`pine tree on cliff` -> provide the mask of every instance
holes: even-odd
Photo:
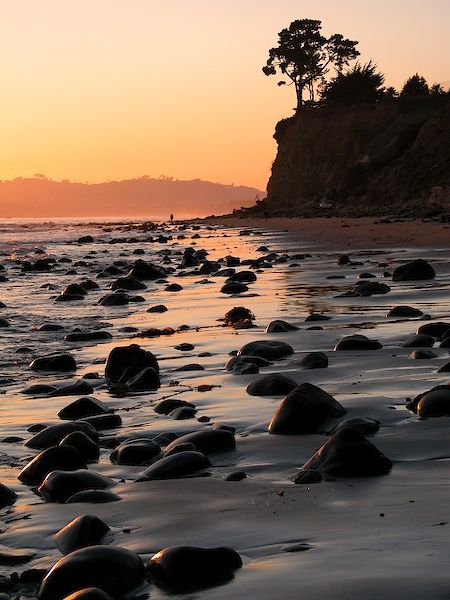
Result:
[[[339,105],[347,105],[365,103],[375,103],[386,94],[383,87],[384,79],[384,74],[376,70],[377,66],[370,61],[364,65],[358,63],[351,69],[345,73],[340,72],[329,82],[325,86],[322,95],[322,100],[328,103]]]
[[[404,85],[400,94],[401,97],[412,97],[425,96],[429,94],[429,87],[424,77],[417,73],[408,79]]]
[[[339,72],[360,54],[356,48],[357,42],[345,38],[340,34],[334,34],[328,38],[321,34],[321,20],[301,19],[292,22],[289,27],[282,30],[279,34],[278,46],[269,50],[269,57],[263,69],[264,74],[268,76],[277,74],[277,69],[290,80],[290,85],[294,85],[296,93],[297,104],[296,109],[297,114],[303,105],[303,94],[305,90],[309,93],[309,99],[314,102],[316,85],[322,81],[332,67]],[[278,81],[278,85],[285,85],[286,80]]]

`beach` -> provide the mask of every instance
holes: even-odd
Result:
[[[243,563],[220,585],[199,585],[187,591],[174,591],[151,580],[143,580],[123,598],[241,599],[245,597],[319,600],[442,599],[448,596],[450,453],[448,416],[422,418],[405,405],[413,398],[449,381],[448,371],[439,371],[450,359],[444,335],[434,335],[427,345],[403,345],[423,324],[450,323],[450,229],[447,223],[366,219],[213,219],[148,227],[140,223],[34,223],[21,227],[2,223],[0,235],[3,317],[0,413],[0,482],[18,495],[14,502],[0,509],[0,581],[10,598],[38,598],[42,577],[63,556],[52,536],[77,516],[95,515],[110,528],[100,543],[136,552],[144,563],[165,547],[231,547]],[[18,480],[19,473],[39,451],[28,444],[37,431],[66,422],[57,414],[75,400],[86,396],[103,402],[116,419],[98,430],[99,459],[87,462],[87,470],[108,478],[115,501],[62,501]],[[228,447],[205,450],[208,466],[162,479],[146,479],[145,471],[154,464],[118,464],[110,459],[114,447],[130,439],[159,440],[162,458],[168,443],[192,432],[227,431]],[[263,376],[287,378],[293,386],[312,384],[332,396],[344,412],[321,419],[314,432],[269,433],[269,423],[289,392],[249,395],[247,387]],[[370,460],[357,477],[321,472],[321,480],[294,483],[303,466],[346,419],[360,419],[354,427],[364,448],[373,446],[392,464],[383,474],[370,474]],[[133,389],[128,378],[115,386],[105,376],[105,364],[112,350],[136,344],[156,357],[161,384],[151,389]],[[248,343],[278,341],[292,349],[239,372],[225,365]],[[53,354],[71,354],[77,367],[67,372],[29,369],[32,361]],[[395,269],[418,259],[426,261],[436,275],[425,279],[393,280]],[[227,326],[223,316],[234,307],[245,307],[255,316],[240,327]],[[81,298],[59,301],[68,285],[95,282]],[[183,412],[165,414],[153,410],[164,400],[181,400]],[[365,335],[372,343],[339,350],[343,337]],[[133,270],[140,285],[121,293],[120,280]],[[312,353],[323,353],[321,367],[308,369],[303,359]],[[142,262],[153,266],[162,277],[141,280]],[[417,310],[416,316],[387,316],[399,305]],[[102,339],[64,339],[71,334],[107,332]],[[68,384],[88,383],[92,390],[65,395]],[[228,279],[243,271],[243,284],[223,291]],[[122,305],[101,303],[113,292],[127,297]],[[16,577],[31,569],[42,570],[31,583]],[[23,267],[50,258],[49,269]],[[287,322],[270,333],[265,330],[275,321]],[[358,296],[358,282],[372,284]],[[165,312],[147,312],[151,307],[165,305]],[[347,449],[349,462],[359,458]]]
[[[263,217],[221,217],[205,219],[208,223],[221,224],[227,227],[248,227],[265,228],[289,233],[290,237],[304,243],[309,242],[324,249],[342,250],[346,248],[362,249],[367,248],[389,247],[446,248],[450,245],[450,228],[449,223],[430,220],[371,217],[348,218],[342,217],[286,218],[270,218],[266,221]]]

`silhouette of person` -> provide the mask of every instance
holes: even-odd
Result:
[[[264,216],[266,221],[268,221],[269,213],[268,209],[266,207],[264,210]]]
[[[172,224],[174,217],[172,213],[171,212],[170,217],[170,221]]]

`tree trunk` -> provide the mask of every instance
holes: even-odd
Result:
[[[299,113],[302,107],[303,103],[303,84],[301,80],[295,83],[296,93],[297,102],[296,113],[297,115]]]

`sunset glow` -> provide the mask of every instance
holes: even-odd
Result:
[[[420,72],[431,82],[448,82],[449,39],[447,34],[450,6],[447,0],[380,2],[375,6],[368,2],[323,0],[319,5],[308,1],[282,0],[276,3],[266,0],[199,0],[139,1],[95,0],[76,3],[65,0],[3,2],[0,46],[2,85],[0,180],[42,173],[51,178],[95,182],[136,177],[168,175],[184,179],[197,178],[265,188],[275,153],[275,143],[272,137],[276,121],[291,114],[295,101],[290,87],[279,88],[261,72],[269,48],[275,44],[278,31],[295,18],[308,17],[322,19],[325,33],[339,32],[359,41],[362,61],[373,59],[385,73],[387,85],[400,86],[411,73]]]

